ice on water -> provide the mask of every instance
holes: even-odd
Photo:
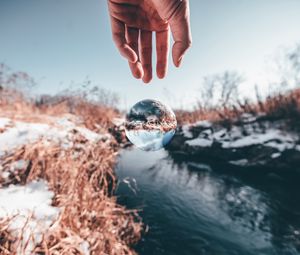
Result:
[[[139,102],[134,105],[130,110],[126,117],[126,121],[125,126],[126,135],[130,141],[139,148],[143,150],[150,151],[158,150],[165,146],[165,145],[169,143],[175,133],[176,128],[177,124],[176,118],[174,112],[167,106],[158,101],[154,100],[147,99]]]

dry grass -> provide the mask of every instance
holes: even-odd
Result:
[[[257,96],[257,103],[250,103],[246,100],[242,102],[238,101],[234,104],[230,106],[222,107],[217,107],[213,109],[195,109],[192,111],[177,110],[176,112],[177,120],[180,125],[188,123],[193,123],[200,120],[208,120],[214,122],[234,122],[239,120],[243,114],[248,113],[254,116],[262,116],[262,119],[271,121],[276,120],[287,119],[292,122],[299,122],[300,116],[300,89],[295,89],[295,90],[288,92],[284,94],[279,94],[271,96],[268,96],[265,100],[261,100],[259,96]]]
[[[16,242],[16,238],[10,232],[9,228],[10,222],[14,220],[14,217],[9,217],[11,218],[0,219],[0,254],[7,255],[13,254],[11,252],[13,249],[13,243]]]
[[[32,122],[43,121],[44,116],[54,116],[56,117],[68,114],[72,114],[72,115],[80,118],[85,126],[93,131],[102,132],[107,132],[108,128],[112,127],[112,119],[120,115],[118,110],[114,108],[105,105],[89,102],[82,98],[69,96],[59,97],[54,96],[49,98],[49,99],[46,103],[42,103],[39,101],[30,100],[17,90],[9,89],[0,89],[0,116],[5,116],[14,119]]]
[[[47,180],[49,187],[55,194],[53,201],[53,206],[59,207],[61,211],[58,219],[43,236],[43,241],[36,246],[35,254],[83,254],[81,244],[85,239],[89,244],[91,254],[136,254],[131,246],[139,240],[143,227],[136,211],[127,209],[117,204],[116,197],[112,195],[117,181],[113,170],[118,146],[114,140],[99,141],[98,143],[91,143],[79,134],[73,134],[73,147],[64,149],[58,144],[46,144],[41,140],[33,144],[24,145],[2,159],[2,167],[4,172],[14,162],[22,159],[29,163],[25,168],[10,174],[8,180],[0,180],[1,186],[6,186],[10,184],[25,184],[33,180],[40,179]],[[81,117],[85,126],[96,131],[106,131],[111,124],[111,118],[117,115],[117,111],[106,107],[88,103],[83,100],[77,99],[72,102],[71,98],[52,104],[37,105],[24,99],[21,93],[2,89],[0,100],[0,116],[29,121],[45,120],[45,116],[58,116],[68,113]],[[15,254],[19,248],[21,236],[17,238],[9,232],[9,226],[12,219],[0,219],[0,254]]]
[[[100,105],[96,103],[88,102],[82,98],[78,97],[67,96],[63,97],[58,99],[60,100],[55,100],[55,97],[53,97],[52,102],[43,104],[39,103],[35,104],[35,107],[41,112],[48,115],[53,116],[58,116],[64,114],[69,113],[81,118],[83,121],[85,126],[90,129],[96,131],[107,131],[108,128],[112,126],[111,122],[113,118],[119,116],[118,110],[108,106],[104,105]]]

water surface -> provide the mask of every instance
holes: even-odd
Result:
[[[252,178],[249,182],[227,173],[226,169],[215,169],[204,163],[184,161],[174,161],[165,150],[153,152],[147,152],[132,148],[123,150],[120,155],[116,171],[120,181],[117,191],[120,203],[130,208],[142,209],[141,214],[144,223],[148,225],[149,229],[135,248],[139,254],[146,255],[173,254],[205,255],[278,254],[300,254],[300,209],[299,188],[289,184],[273,176],[266,180]]]

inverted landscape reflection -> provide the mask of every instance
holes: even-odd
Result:
[[[145,151],[153,151],[158,150],[162,148],[169,143],[173,136],[174,136],[177,123],[175,115],[171,108],[165,105],[158,101],[154,100],[147,99],[139,102],[134,105],[126,116],[125,130],[127,138],[137,147]]]

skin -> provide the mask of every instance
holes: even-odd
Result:
[[[149,83],[152,78],[152,33],[155,32],[156,36],[156,52],[157,56],[156,71],[158,78],[163,79],[167,73],[169,44],[170,30],[174,40],[174,44],[172,48],[172,54],[173,62],[176,67],[180,66],[183,57],[185,53],[191,45],[192,40],[191,35],[189,17],[189,4],[188,0],[108,0],[108,7],[111,21],[111,25],[113,40],[121,55],[127,59],[132,73],[135,78],[142,79],[145,83]]]

